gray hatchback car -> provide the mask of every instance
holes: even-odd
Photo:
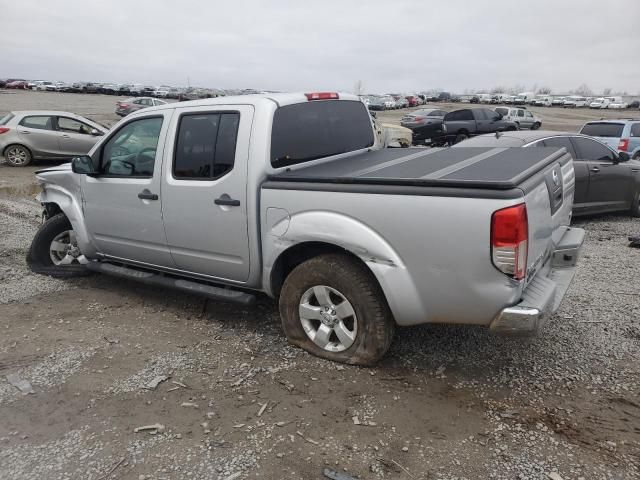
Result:
[[[576,180],[573,216],[618,211],[628,212],[635,217],[640,217],[640,161],[631,159],[627,152],[616,152],[609,146],[591,137],[580,134],[538,130],[536,131],[518,131],[478,136],[455,145],[453,148],[476,147],[565,147],[573,158]]]
[[[18,111],[11,112],[0,119],[0,151],[9,166],[25,166],[29,164],[35,159],[69,159],[76,156],[86,154],[108,129],[90,120],[72,113],[57,111]]]
[[[120,116],[124,117],[135,111],[145,108],[167,104],[167,102],[165,101],[150,97],[141,97],[137,98],[129,98],[129,99],[117,102],[116,107],[115,113]]]

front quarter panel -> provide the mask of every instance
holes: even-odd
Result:
[[[51,203],[57,205],[68,218],[76,234],[78,245],[83,254],[90,258],[95,256],[96,250],[90,240],[84,219],[82,204],[82,176],[72,172],[70,168],[70,164],[60,166],[69,168],[56,168],[39,172],[35,175],[42,188],[42,192],[36,198],[43,204]]]

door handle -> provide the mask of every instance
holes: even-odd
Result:
[[[30,131],[22,130],[18,130],[19,133],[24,134],[28,134],[32,133]]]
[[[600,172],[600,171],[599,167],[594,167],[590,169],[590,171],[596,173]]]
[[[64,138],[70,138],[70,135],[66,134],[62,134],[61,137]]]
[[[139,199],[148,200],[158,200],[159,196],[156,194],[151,193],[148,189],[145,189],[137,195]]]
[[[240,203],[241,204],[239,200],[233,199],[226,194],[223,194],[222,196],[214,200],[215,205],[232,206],[240,206]]]

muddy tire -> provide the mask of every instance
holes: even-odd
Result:
[[[319,357],[338,362],[357,365],[373,365],[385,355],[393,339],[395,324],[383,293],[372,273],[362,264],[349,256],[340,254],[324,254],[306,261],[295,268],[285,280],[279,300],[279,307],[283,328],[289,342]]]
[[[27,263],[33,272],[57,278],[68,278],[87,275],[91,272],[85,268],[86,259],[80,254],[75,245],[75,237],[72,226],[65,215],[61,213],[50,218],[41,225],[34,238],[26,258]]]
[[[22,167],[26,166],[30,164],[32,160],[32,155],[28,148],[21,145],[13,144],[15,145],[9,145],[4,151],[4,155],[7,165],[14,167]]]

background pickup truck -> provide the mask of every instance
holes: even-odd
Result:
[[[517,124],[511,120],[503,118],[501,114],[489,109],[483,108],[473,108],[471,109],[461,109],[450,112],[445,115],[443,121],[443,131],[447,142],[452,143],[458,143],[472,136],[500,131],[511,131],[518,130]]]
[[[379,149],[368,109],[355,96],[329,93],[227,97],[166,105],[137,111],[119,122],[87,156],[75,158],[71,164],[37,172],[46,220],[34,238],[27,260],[34,271],[62,277],[94,271],[249,305],[259,291],[278,298],[283,328],[289,340],[314,354],[335,361],[369,365],[381,358],[390,346],[395,326],[432,322],[483,325],[500,332],[535,333],[560,302],[572,278],[584,231],[568,227],[574,191],[574,170],[565,148]]]

